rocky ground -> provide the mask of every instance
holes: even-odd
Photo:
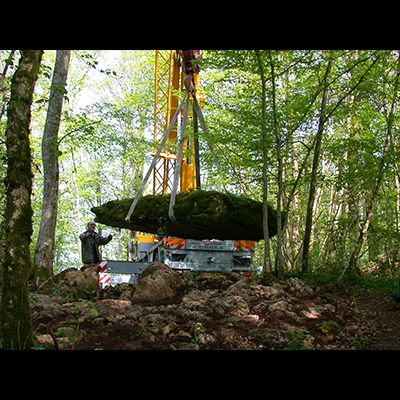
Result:
[[[77,350],[273,350],[400,349],[400,306],[392,301],[391,294],[362,296],[345,287],[312,287],[296,278],[281,282],[262,280],[235,274],[227,274],[216,277],[206,276],[197,277],[189,273],[180,275],[161,264],[156,264],[148,268],[139,284],[133,286],[125,284],[103,290],[94,289],[97,272],[92,268],[85,271],[68,270],[46,284],[31,296],[35,334],[39,347],[46,349]]]

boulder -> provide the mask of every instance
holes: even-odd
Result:
[[[75,270],[77,271],[71,271],[66,274],[66,278],[71,288],[75,291],[79,293],[84,293],[90,295],[94,295],[98,293],[99,287],[99,275],[96,268],[88,268],[83,271]]]
[[[178,273],[174,271],[165,264],[157,263],[153,263],[143,272],[141,280],[135,285],[136,289],[132,297],[132,301],[135,303],[150,302],[155,302],[168,299],[173,299],[178,293],[181,288],[181,281]]]
[[[75,268],[70,268],[53,277],[46,281],[43,285],[39,287],[38,292],[48,295],[61,295],[65,296],[70,295],[75,298],[93,298],[97,296],[99,291],[99,275],[97,266],[89,267],[81,271]]]
[[[125,220],[134,199],[127,199],[110,202],[99,207],[92,208],[92,212],[97,215],[96,222],[109,226],[169,236],[181,237],[186,239],[205,240],[215,239],[222,240],[250,240],[259,241],[264,238],[263,229],[263,204],[244,196],[238,196],[228,193],[222,193],[215,191],[198,191],[178,194],[174,211],[178,223],[170,221],[168,214],[171,195],[148,196],[141,198],[130,220]],[[269,205],[269,233],[271,238],[277,234],[277,212]]]

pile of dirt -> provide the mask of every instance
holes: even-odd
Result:
[[[91,211],[97,215],[96,222],[109,226],[168,236],[181,237],[188,239],[201,240],[213,239],[224,240],[250,240],[259,241],[263,239],[263,204],[246,197],[212,191],[198,191],[178,194],[176,201],[175,214],[178,224],[170,221],[168,215],[170,200],[170,195],[151,196],[143,197],[139,202],[129,223],[125,219],[134,199],[127,199],[110,202],[100,207],[94,207]],[[270,237],[277,235],[277,213],[269,205],[269,225]]]
[[[148,271],[146,287],[147,294],[152,280],[160,290],[164,278],[167,289],[162,300],[137,299],[138,284],[133,286],[125,284],[99,292],[96,299],[73,300],[62,295],[48,295],[37,293],[31,294],[35,335],[40,347],[85,350],[211,350],[224,349],[247,350],[358,349],[383,348],[388,342],[388,335],[397,339],[390,342],[390,348],[400,348],[398,340],[400,328],[400,307],[382,298],[381,310],[372,311],[367,305],[356,302],[352,293],[346,290],[336,291],[331,288],[313,287],[297,279],[290,279],[285,282],[268,281],[231,273],[216,277],[206,276],[195,276],[189,273],[179,275],[162,265],[155,265]],[[397,320],[397,324],[387,322],[388,312]]]

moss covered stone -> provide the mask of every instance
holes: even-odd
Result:
[[[326,323],[320,327],[320,329],[322,332],[324,334],[329,338],[333,339],[339,335],[341,333],[342,329],[337,323],[333,321],[328,321],[330,322]]]
[[[97,215],[96,222],[113,227],[130,229],[136,231],[201,240],[207,239],[230,240],[250,240],[259,241],[263,239],[263,204],[246,197],[212,191],[200,191],[178,194],[174,210],[178,224],[171,222],[168,217],[168,212],[170,200],[170,195],[151,196],[143,197],[139,202],[130,222],[124,221],[134,199],[126,199],[118,201],[113,201],[91,210]],[[269,228],[271,238],[277,234],[277,213],[269,206]]]

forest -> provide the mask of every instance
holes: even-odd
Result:
[[[203,108],[210,132],[209,138],[200,137],[202,189],[224,191],[269,204],[284,218],[276,237],[259,242],[254,263],[279,276],[289,273],[327,277],[337,282],[353,275],[398,280],[400,260],[400,124],[400,50],[204,50],[200,91],[205,100]],[[0,272],[13,251],[11,239],[27,257],[29,281],[33,286],[68,268],[81,266],[79,234],[85,231],[87,222],[95,217],[90,209],[110,201],[135,197],[152,158],[154,143],[155,50],[0,50]],[[115,240],[103,251],[107,259],[127,260],[132,231],[102,227],[103,235],[113,234]],[[11,126],[10,116],[21,115],[25,103],[24,119],[30,117],[30,129],[25,142],[18,126]],[[10,184],[24,178],[28,193],[15,195]],[[23,210],[25,223],[16,229],[13,218]],[[20,83],[32,96],[23,96],[22,90],[11,90]],[[219,163],[218,169],[209,147],[210,140]],[[9,171],[13,168],[25,172],[13,177]]]

